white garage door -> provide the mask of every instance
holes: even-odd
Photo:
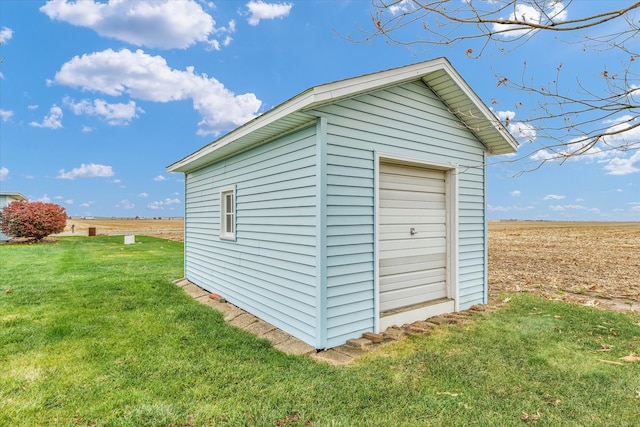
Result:
[[[381,163],[379,177],[379,274],[380,310],[382,315],[391,310],[417,305],[446,297],[447,275],[447,254],[446,171],[388,163]]]

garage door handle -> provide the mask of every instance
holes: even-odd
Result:
[[[413,235],[417,234],[418,232],[414,229],[416,228],[411,227],[413,228],[410,228],[410,234]]]

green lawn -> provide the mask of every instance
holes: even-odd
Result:
[[[530,295],[517,295],[500,310],[475,314],[469,324],[438,327],[430,336],[417,336],[384,347],[349,366],[332,367],[303,357],[285,355],[250,334],[227,325],[218,312],[191,299],[171,281],[182,276],[182,243],[138,236],[136,245],[123,246],[121,237],[62,237],[56,244],[0,245],[0,426],[105,426],[431,426],[512,426],[532,424],[539,426],[640,426],[640,363],[620,362],[621,357],[640,352],[640,316],[546,301]]]

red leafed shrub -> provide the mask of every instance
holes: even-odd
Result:
[[[51,234],[59,233],[63,231],[66,225],[67,215],[64,208],[54,203],[32,202],[22,200],[13,202],[3,208],[0,212],[0,229],[5,234],[11,237],[23,238],[27,238],[39,241]]]

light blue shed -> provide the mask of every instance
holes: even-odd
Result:
[[[461,310],[487,301],[486,156],[515,152],[517,143],[446,59],[442,58],[318,86],[307,90],[169,166],[167,171],[185,173],[185,278],[321,350],[345,343],[348,339],[439,314]]]
[[[15,201],[27,200],[23,195],[19,193],[9,192],[0,192],[0,209],[1,209]],[[0,231],[0,241],[5,241],[9,240],[9,237]]]

